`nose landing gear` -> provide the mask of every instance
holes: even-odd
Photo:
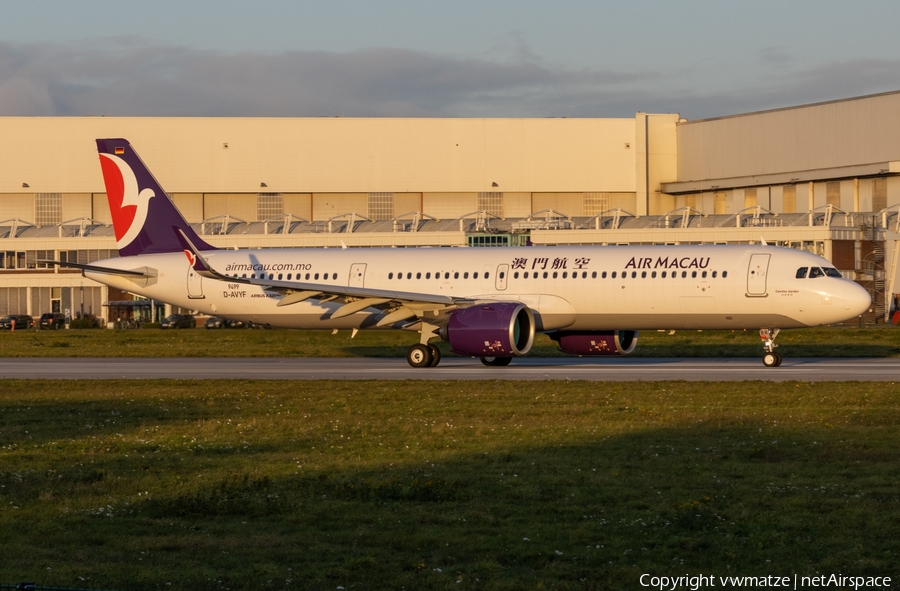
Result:
[[[763,340],[764,353],[762,358],[763,364],[767,367],[777,367],[781,365],[782,361],[782,355],[774,351],[777,346],[774,341],[781,329],[776,328],[772,329],[768,328],[764,328],[759,331],[760,338]]]

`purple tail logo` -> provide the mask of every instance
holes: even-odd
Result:
[[[98,150],[119,252],[121,256],[178,252],[184,250],[176,230],[181,229],[200,250],[214,250],[214,248],[200,239],[178,211],[168,196],[149,171],[126,139],[97,139]]]

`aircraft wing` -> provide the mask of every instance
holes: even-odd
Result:
[[[341,318],[368,308],[375,308],[385,311],[385,317],[378,322],[378,326],[384,326],[428,314],[430,322],[439,322],[446,312],[452,309],[471,306],[477,302],[473,299],[431,294],[306,282],[254,278],[250,279],[230,276],[216,270],[183,233],[179,230],[182,240],[193,255],[194,259],[193,267],[196,272],[205,277],[227,282],[254,285],[283,293],[284,297],[277,303],[279,307],[298,303],[313,298],[323,301],[339,300],[344,304],[330,315],[331,319]]]

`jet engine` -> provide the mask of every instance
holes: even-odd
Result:
[[[533,344],[535,333],[535,325],[533,313],[525,304],[512,302],[494,302],[486,304],[481,304],[451,312],[447,326],[441,329],[441,337],[450,343],[452,350],[459,355],[489,357],[508,357],[527,354]]]
[[[638,341],[638,331],[620,330],[618,331],[599,331],[577,332],[562,331],[549,334],[550,338],[558,343],[561,350],[566,353],[582,356],[616,356],[627,355],[633,351]]]

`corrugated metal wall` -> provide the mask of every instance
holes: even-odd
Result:
[[[872,163],[900,160],[900,92],[712,120],[682,123],[677,126],[678,161],[678,182],[707,179],[737,177],[841,167]]]

